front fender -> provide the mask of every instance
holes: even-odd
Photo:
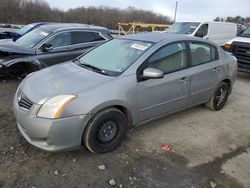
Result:
[[[104,109],[111,107],[121,107],[127,111],[128,112],[131,119],[131,123],[132,125],[137,124],[137,122],[136,109],[134,108],[129,104],[123,101],[119,100],[111,100],[113,101],[108,101],[98,105],[99,106],[96,106],[92,109],[90,110],[89,115],[92,117],[99,112]]]
[[[31,57],[27,57],[23,58],[19,58],[11,60],[5,62],[5,66],[8,67],[10,67],[16,64],[21,63],[26,63],[34,65],[38,68],[41,69],[45,67],[37,58]]]
[[[75,99],[77,100],[73,100],[66,108],[62,115],[62,117],[68,117],[76,115],[88,115],[86,116],[90,119],[94,116],[99,112],[104,109],[106,109],[112,107],[122,107],[122,109],[125,109],[127,114],[125,115],[129,115],[129,120],[131,125],[136,125],[138,122],[136,108],[137,107],[133,107],[133,105],[121,100],[117,99],[106,101],[97,105],[86,104],[89,102],[86,102],[84,106],[84,104],[81,105],[81,103],[79,99]]]
[[[32,57],[27,57],[23,58],[19,58],[10,60],[9,59],[5,59],[1,61],[0,62],[0,77],[14,77],[16,76],[12,75],[13,66],[19,64],[25,64],[34,65],[38,70],[44,68],[43,64],[42,63],[41,64],[39,60]]]
[[[6,75],[6,67],[3,63],[2,65],[0,61],[0,77],[5,77]]]

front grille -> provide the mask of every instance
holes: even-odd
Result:
[[[237,59],[239,63],[241,63],[250,64],[250,44],[247,43],[235,42],[232,44],[233,48],[232,51],[234,55]]]
[[[238,62],[238,71],[245,72],[246,72],[250,73],[250,63],[248,63]]]
[[[18,101],[18,106],[28,110],[32,107],[33,103],[32,101],[27,98],[24,94],[20,93],[19,94],[17,97]]]

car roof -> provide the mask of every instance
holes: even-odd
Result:
[[[28,25],[32,24],[33,25],[44,24],[51,23],[53,22],[35,22],[27,24]]]
[[[214,46],[218,47],[218,45],[212,41],[205,39],[197,37],[190,36],[183,34],[177,34],[161,32],[147,32],[143,33],[131,35],[127,35],[122,37],[121,38],[125,39],[141,41],[156,43],[158,43],[162,41],[169,42],[184,40],[189,41],[194,41],[207,43]]]
[[[163,41],[163,40],[172,39],[176,39],[181,37],[182,38],[190,39],[191,38],[187,36],[182,34],[173,34],[162,32],[164,33],[158,32],[147,32],[138,34],[131,35],[127,35],[121,38],[125,39],[136,40],[142,41],[149,42],[157,43]]]
[[[90,25],[86,24],[70,23],[54,23],[52,24],[48,24],[40,26],[40,28],[47,31],[54,32],[63,30],[72,29],[80,29],[93,30],[102,32],[106,32],[105,33],[109,31],[107,28],[98,26]]]
[[[177,23],[192,23],[207,24],[222,24],[233,25],[237,25],[234,23],[229,22],[225,22],[211,21],[182,21],[178,22],[174,22]]]
[[[26,25],[34,25],[35,26],[40,25],[53,24],[55,23],[53,22],[33,22],[35,23],[30,23]]]

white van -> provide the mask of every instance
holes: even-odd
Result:
[[[208,39],[216,43],[220,46],[224,46],[225,45],[227,41],[236,37],[237,33],[237,25],[233,23],[208,21],[206,22],[175,22],[169,29],[165,30],[165,31],[169,33],[184,34],[197,37]]]
[[[232,53],[237,59],[238,61],[238,71],[250,73],[250,27],[244,31],[237,37],[233,39],[228,41],[226,45],[224,47],[225,50]]]

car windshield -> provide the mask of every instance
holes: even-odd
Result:
[[[28,24],[30,25],[27,25],[18,30],[17,31],[18,34],[23,35],[32,28],[35,26],[32,24]]]
[[[240,35],[243,36],[250,37],[250,27],[249,27]]]
[[[18,43],[18,44],[27,48],[32,48],[37,45],[40,41],[47,37],[50,33],[50,32],[40,29],[36,29],[26,34],[17,40],[16,39],[16,43]]]
[[[170,28],[165,31],[169,33],[182,34],[192,34],[199,25],[201,23],[197,22],[177,22],[173,24]]]
[[[131,65],[150,48],[153,44],[153,43],[148,42],[131,40],[123,39],[114,39],[96,48],[80,58],[79,60],[81,65],[91,67],[89,66],[94,67],[105,72],[110,75],[119,75],[123,72]]]

